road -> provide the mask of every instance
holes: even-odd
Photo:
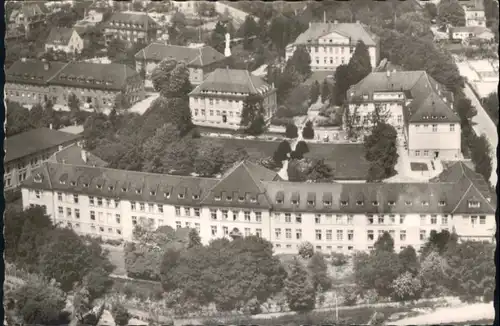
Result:
[[[498,143],[498,138],[497,129],[495,125],[467,83],[464,89],[465,96],[471,100],[471,104],[477,109],[477,115],[473,117],[472,121],[474,125],[473,127],[478,136],[485,134],[490,143],[491,148],[490,155],[492,162],[492,171],[489,182],[490,180],[491,185],[496,186],[497,179],[497,175],[496,171],[497,165],[496,150]]]

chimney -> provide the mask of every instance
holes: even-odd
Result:
[[[82,149],[81,152],[81,157],[84,162],[87,163],[87,155],[86,151]]]

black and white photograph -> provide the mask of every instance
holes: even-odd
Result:
[[[494,313],[499,304],[495,261],[498,230],[496,219],[497,156],[499,112],[499,0],[202,1],[100,0],[5,0],[4,73],[4,287],[4,326],[169,326],[470,325],[490,325],[500,322]]]

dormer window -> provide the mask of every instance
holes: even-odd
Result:
[[[102,189],[102,185],[98,185],[100,184],[96,185],[97,189]]]
[[[309,206],[314,206],[315,204],[315,202],[311,200],[307,200],[309,201],[307,202]]]
[[[341,206],[347,206],[348,205],[348,201],[342,201],[340,202]]]
[[[391,206],[395,206],[395,201],[388,201],[388,205]]]
[[[468,207],[471,208],[479,208],[480,206],[480,202],[478,201],[469,201],[468,203]]]
[[[441,207],[446,205],[446,202],[444,201],[439,201],[438,203],[439,207],[440,205]]]
[[[40,183],[42,182],[42,178],[41,174],[36,174],[34,178],[34,182],[36,183]]]
[[[126,192],[127,190],[127,188],[126,187],[122,187],[121,190],[122,192]]]
[[[256,203],[257,201],[256,197],[252,197],[250,200],[251,203]]]
[[[142,190],[140,189],[136,189],[136,194],[141,194],[142,192]]]
[[[89,184],[87,183],[83,183],[83,187],[88,188]]]
[[[60,180],[60,184],[66,184],[66,181],[64,180]]]
[[[199,195],[195,195],[197,194],[193,195],[192,197],[194,200],[198,200],[199,199]]]
[[[157,195],[156,194],[156,192],[154,191],[150,191],[150,195],[153,196]]]
[[[277,204],[283,204],[283,200],[282,199],[278,199],[276,200]]]
[[[221,197],[220,196],[216,196],[213,198],[217,201],[220,201],[221,199]]]
[[[379,202],[377,201],[372,201],[372,205],[375,206],[379,206]]]
[[[364,202],[362,201],[357,201],[356,204],[358,206],[363,206],[364,204]]]
[[[76,184],[76,182],[74,181],[72,181],[70,182],[71,186],[75,186]]]
[[[240,195],[238,199],[240,202],[244,202],[245,198],[246,197],[241,196]]]
[[[322,203],[326,206],[331,206],[331,201],[325,201]]]
[[[180,193],[178,195],[179,200],[180,199],[184,199],[184,194]]]
[[[295,200],[295,199],[291,201],[293,205],[298,205],[299,201],[298,203],[298,200]]]
[[[429,206],[429,202],[427,201],[422,201],[422,206]]]
[[[226,199],[228,201],[232,201],[232,197],[231,196],[227,196]]]
[[[164,195],[165,198],[170,198],[170,193],[169,192],[165,192]]]
[[[405,205],[408,206],[412,206],[412,202],[410,201],[405,201]]]

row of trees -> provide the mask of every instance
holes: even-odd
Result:
[[[62,310],[65,306],[66,297],[69,292],[76,292],[75,300],[83,300],[86,304],[81,306],[81,316],[85,315],[91,308],[92,302],[101,297],[113,286],[109,276],[113,268],[99,244],[93,240],[85,241],[69,228],[60,228],[53,224],[49,216],[45,215],[41,207],[36,207],[23,211],[18,211],[13,208],[7,210],[5,214],[5,239],[6,243],[5,260],[28,273],[37,273],[41,275],[23,280],[24,284],[13,291],[12,296],[16,313],[25,322],[31,324],[50,324],[59,322],[63,318]],[[77,293],[85,294],[84,298]]]
[[[494,273],[492,257],[494,250],[494,245],[488,243],[468,241],[458,243],[456,234],[445,231],[438,232],[432,231],[427,242],[422,248],[419,256],[412,246],[407,247],[397,254],[394,251],[394,241],[386,231],[377,241],[372,252],[368,254],[361,253],[354,256],[354,274],[355,282],[359,290],[365,293],[373,290],[379,297],[391,298],[398,301],[416,300],[422,297],[430,297],[446,295],[457,295],[464,301],[475,301],[479,299],[489,302],[493,300],[494,282]]]

